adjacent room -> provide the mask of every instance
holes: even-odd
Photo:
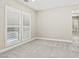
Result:
[[[0,0],[0,58],[79,58],[79,0]]]

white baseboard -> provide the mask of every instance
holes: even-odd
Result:
[[[27,41],[25,41],[21,43],[19,43],[10,47],[5,48],[1,50],[0,49],[0,53],[2,53],[12,49],[24,44],[34,40],[37,38],[33,38]]]
[[[58,41],[63,42],[67,42],[72,43],[72,40],[68,40],[58,39],[47,38],[41,37],[36,37],[36,39],[47,40]]]

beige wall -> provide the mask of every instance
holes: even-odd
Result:
[[[52,9],[45,10],[38,12],[38,16],[37,19],[38,17],[37,24],[37,36],[40,37],[48,38],[57,39],[68,40],[72,40],[72,10],[78,9],[79,7],[79,5],[77,5],[75,6],[63,7]]]
[[[0,49],[4,48],[4,37],[5,39],[4,34],[5,36],[4,32],[5,34],[4,29],[5,31],[4,26],[4,0],[0,0]]]

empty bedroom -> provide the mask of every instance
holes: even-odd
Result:
[[[79,0],[0,0],[0,58],[79,58]]]

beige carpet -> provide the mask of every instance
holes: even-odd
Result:
[[[79,51],[78,53],[79,48],[77,47],[76,49],[74,46],[73,47],[71,43],[61,42],[52,41],[42,40],[34,40],[34,41],[27,43],[18,47],[4,53],[0,54],[0,57],[3,58],[78,58],[79,56]]]

